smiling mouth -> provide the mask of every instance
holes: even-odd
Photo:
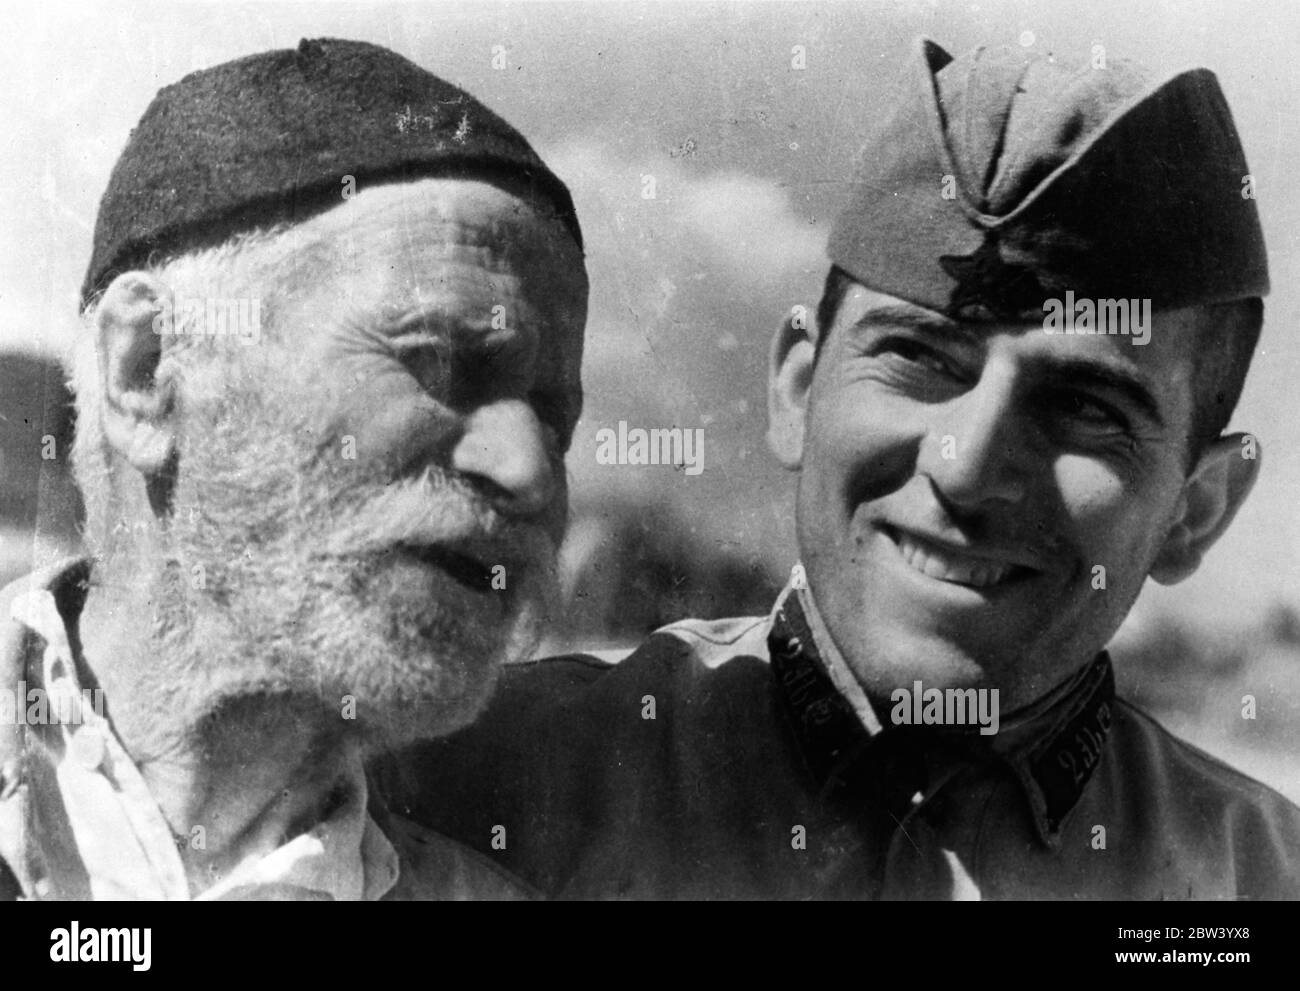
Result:
[[[951,547],[939,545],[888,526],[884,531],[895,545],[904,563],[913,569],[933,579],[975,588],[990,588],[1024,579],[1037,573],[1033,568],[1009,562],[998,561],[963,553]]]
[[[437,567],[461,584],[473,590],[485,592],[491,590],[492,573],[488,567],[476,559],[437,545],[400,544],[397,548],[398,553],[423,564]]]

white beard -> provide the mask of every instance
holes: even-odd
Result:
[[[173,557],[150,591],[152,667],[130,666],[132,711],[149,717],[128,728],[143,759],[193,742],[204,726],[259,699],[299,721],[319,719],[312,732],[357,734],[368,752],[393,749],[420,738],[448,733],[474,720],[489,698],[503,663],[524,658],[535,646],[556,598],[556,547],[538,527],[512,524],[490,508],[468,483],[437,470],[392,485],[344,483],[339,465],[293,450],[294,430],[250,415],[246,396],[239,416],[220,410],[188,432],[195,440],[180,447],[181,468],[165,538]],[[392,551],[400,543],[449,543],[473,542],[479,559],[505,565],[506,591],[470,588],[435,567],[414,564]]]

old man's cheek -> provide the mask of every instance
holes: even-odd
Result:
[[[420,390],[409,377],[392,376],[378,387],[352,393],[341,408],[333,411],[324,421],[318,444],[321,456],[338,458],[344,468],[354,467],[368,474],[380,474],[384,480],[420,469],[436,462],[447,446],[455,427],[455,416]]]

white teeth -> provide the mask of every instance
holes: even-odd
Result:
[[[1011,566],[955,554],[946,550],[941,550],[931,545],[924,546],[902,533],[898,533],[896,540],[903,560],[910,566],[926,575],[937,579],[980,587],[990,586],[1003,580],[1011,570]]]

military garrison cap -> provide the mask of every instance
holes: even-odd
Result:
[[[863,285],[954,317],[1042,314],[1042,302],[1071,289],[1079,298],[1149,298],[1157,309],[1261,296],[1268,291],[1267,259],[1248,168],[1232,118],[1215,76],[1206,69],[1189,70],[1156,85],[1132,62],[1070,64],[1015,48],[979,48],[956,59],[932,42],[922,38],[918,77],[901,104],[865,145],[847,207],[834,224],[828,248],[829,258]]]
[[[359,41],[303,40],[297,48],[265,52],[194,73],[159,91],[132,134],[114,169],[98,210],[92,257],[81,292],[82,308],[120,272],[179,251],[218,244],[236,233],[275,222],[297,222],[342,202],[344,176],[352,176],[356,183],[401,181],[432,175],[460,175],[521,181],[543,202],[549,202],[581,248],[582,237],[570,194],[517,130],[470,95],[387,49]]]

